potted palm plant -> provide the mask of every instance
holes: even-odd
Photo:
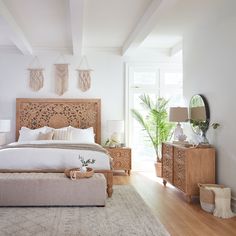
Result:
[[[168,122],[168,114],[167,109],[168,101],[163,98],[158,98],[153,101],[149,95],[144,94],[139,97],[141,101],[141,106],[145,109],[145,114],[141,114],[138,110],[134,109],[131,110],[133,116],[138,122],[141,126],[151,142],[151,143],[155,150],[156,156],[156,164],[155,162],[156,172],[157,176],[162,177],[162,168],[161,155],[160,153],[161,143],[166,141],[170,139],[171,135],[171,131],[174,125]]]

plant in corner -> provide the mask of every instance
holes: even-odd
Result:
[[[168,114],[167,109],[168,101],[163,98],[157,98],[156,100],[152,100],[149,95],[144,94],[139,97],[141,101],[141,105],[144,109],[145,110],[145,114],[141,114],[138,110],[134,109],[131,110],[133,116],[138,122],[142,127],[152,144],[155,150],[157,161],[157,163],[155,163],[156,169],[156,171],[158,167],[158,172],[159,172],[160,168],[161,162],[160,148],[162,143],[169,140],[171,136],[171,132],[173,127],[173,124],[169,123],[168,120]],[[161,173],[158,173],[157,172],[157,176],[161,176]]]

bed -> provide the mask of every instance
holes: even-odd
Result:
[[[107,191],[109,198],[112,194],[113,177],[111,161],[108,165],[109,156],[99,144],[101,143],[101,103],[100,99],[44,99],[16,98],[16,141],[19,137],[19,131],[22,131],[26,127],[32,130],[39,130],[45,127],[58,131],[65,127],[72,129],[72,131],[93,129],[94,135],[95,143],[82,143],[78,144],[72,139],[71,141],[57,140],[52,141],[44,140],[39,140],[27,142],[23,141],[14,143],[5,149],[0,150],[0,172],[63,172],[65,168],[78,166],[78,157],[81,156],[86,159],[90,158],[95,160],[96,165],[92,166],[96,173],[103,173],[107,181]]]

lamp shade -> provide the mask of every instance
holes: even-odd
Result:
[[[170,107],[169,116],[169,121],[174,122],[186,122],[188,119],[188,108],[186,107]]]
[[[10,120],[0,120],[0,132],[5,133],[10,132],[11,124],[10,125]]]
[[[123,133],[124,131],[124,121],[122,120],[108,120],[107,123],[108,133],[110,134],[115,132],[119,133]]]
[[[206,119],[206,110],[204,106],[201,106],[197,107],[191,107],[190,110],[190,117],[192,120],[201,121],[205,121]]]

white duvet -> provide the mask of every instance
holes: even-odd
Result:
[[[44,170],[62,170],[66,168],[70,168],[81,167],[81,163],[78,157],[81,156],[86,160],[89,159],[95,159],[95,163],[90,165],[89,166],[96,170],[110,170],[110,157],[106,154],[98,151],[82,150],[67,149],[47,148],[11,148],[9,149],[0,149],[0,170]],[[39,140],[35,141],[20,143],[16,142],[8,145],[31,144],[66,143],[71,143],[71,141],[51,140]]]

